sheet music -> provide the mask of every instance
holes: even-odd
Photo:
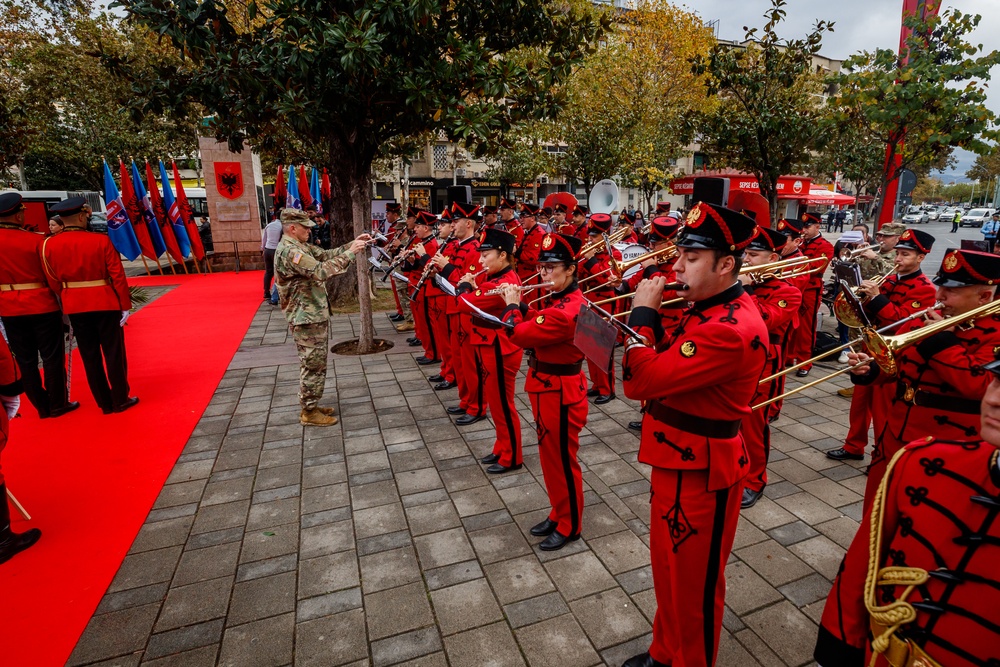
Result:
[[[456,288],[449,281],[445,279],[439,274],[435,274],[433,278],[436,285],[444,292],[450,296],[457,296]]]
[[[460,298],[472,309],[476,316],[492,324],[504,327],[505,328],[513,329],[514,327],[487,312],[482,310],[469,302],[464,296]]]

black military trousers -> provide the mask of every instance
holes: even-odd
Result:
[[[42,418],[48,417],[51,411],[65,408],[67,401],[67,384],[64,337],[62,316],[59,310],[43,314],[2,317],[11,350],[19,367],[26,396]],[[39,372],[38,361],[41,356],[43,373]]]
[[[119,324],[121,317],[121,311],[94,311],[69,315],[90,389],[99,407],[106,412],[123,405],[129,396],[129,387],[127,377],[127,363],[123,328]]]

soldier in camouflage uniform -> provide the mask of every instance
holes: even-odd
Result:
[[[863,280],[871,280],[877,277],[885,275],[893,270],[895,266],[895,246],[900,236],[907,228],[898,220],[884,225],[877,230],[875,239],[880,245],[878,251],[869,251],[861,255],[857,260]]]
[[[309,243],[310,231],[315,225],[306,212],[293,209],[285,209],[281,215],[283,234],[275,253],[275,273],[281,307],[290,326],[300,361],[300,388],[299,395],[301,406],[300,423],[305,425],[328,426],[338,423],[332,408],[319,408],[318,403],[323,396],[327,365],[328,330],[330,313],[325,281],[331,276],[344,273],[355,258],[355,254],[362,251],[370,237],[365,233],[352,242],[331,250],[324,250]]]

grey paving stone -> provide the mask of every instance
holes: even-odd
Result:
[[[301,561],[299,567],[298,598],[311,597],[343,589],[356,587],[360,585],[357,556],[354,551],[346,551]]]
[[[615,588],[570,603],[571,609],[590,640],[597,649],[601,650],[647,634],[653,629],[623,590]]]
[[[421,570],[417,560],[415,551],[411,546],[385,551],[360,557],[360,567],[364,593],[372,593],[421,580]]]
[[[544,568],[533,555],[502,561],[486,566],[485,571],[491,585],[501,604],[505,605],[555,590],[554,585]]]
[[[264,560],[247,563],[240,565],[237,571],[236,581],[247,581],[249,580],[295,570],[298,565],[298,557],[295,553]]]
[[[617,586],[615,579],[600,560],[591,552],[587,551],[548,562],[544,566],[557,588],[567,600],[574,600],[603,590],[607,590]]]
[[[472,560],[424,571],[428,590],[433,590],[484,577],[483,572],[478,561]]]
[[[417,548],[418,555],[423,569],[429,569],[475,558],[475,553],[464,531],[460,528],[453,529],[414,538],[413,541]],[[361,549],[359,544],[359,554]]]
[[[201,647],[211,646],[221,642],[224,624],[223,618],[186,627],[154,635],[150,638],[144,655],[144,659],[153,659],[184,652]]]
[[[832,581],[835,577],[846,550],[824,536],[820,535],[791,546],[789,550],[822,575]]]
[[[326,667],[330,665],[343,665],[358,660],[364,660],[367,664],[368,649],[365,630],[364,611],[359,608],[298,623],[295,628],[295,640],[296,646],[295,663],[296,667]]]
[[[583,630],[572,615],[564,615],[529,626],[516,629],[515,633],[530,665],[534,667],[575,667],[579,665],[592,665],[598,663],[600,659]]]
[[[239,561],[243,563],[294,553],[299,547],[299,528],[297,524],[286,524],[263,529],[259,529],[246,532]],[[302,537],[303,546],[300,555],[303,559],[311,556],[311,549],[306,549],[306,531],[302,530]]]
[[[352,505],[355,510],[367,509],[387,504],[400,503],[400,494],[397,490],[395,481],[388,480],[353,486],[350,489]]]
[[[164,601],[154,631],[161,632],[183,626],[191,625],[226,616],[230,596],[233,586],[233,577],[229,576],[185,586],[171,588]]]
[[[501,560],[531,553],[531,549],[517,525],[513,523],[506,523],[470,533],[469,537],[481,563],[488,564]]]
[[[809,525],[801,521],[796,521],[774,528],[767,532],[768,536],[777,541],[781,545],[786,547],[801,541],[818,535],[819,533]]]
[[[414,659],[442,649],[441,640],[437,631],[433,628],[425,628],[372,642],[371,647],[373,660],[376,667],[401,663],[416,664]]]
[[[736,560],[727,565],[725,570],[726,582],[726,605],[741,617],[747,613],[783,599],[780,593],[742,561]]]
[[[735,555],[746,563],[765,579],[773,585],[782,585],[808,575],[812,572],[811,568],[789,551],[774,541],[768,541],[736,551]]]
[[[299,549],[300,559],[308,559],[323,555],[353,549],[355,542],[355,535],[352,521],[341,521],[334,523],[301,529],[301,545]],[[298,534],[297,526],[292,529]]]
[[[235,527],[193,535],[188,540],[186,546],[187,550],[199,549],[226,543],[231,542],[238,542],[243,539],[244,531],[242,527],[238,526]]]
[[[601,560],[612,574],[617,574],[643,566],[649,562],[649,547],[630,531],[621,532],[587,540],[588,545]]]
[[[435,624],[426,592],[422,583],[415,583],[363,596],[370,638],[373,640]]]
[[[109,587],[108,592],[116,592],[132,588],[136,588],[171,580],[181,554],[182,546],[173,546],[167,548],[135,554],[130,554],[125,557],[114,579]]]
[[[307,621],[361,607],[362,603],[361,589],[353,588],[301,600],[297,603],[297,618],[299,622]]]
[[[219,645],[212,645],[206,646],[178,653],[154,660],[148,660],[141,663],[145,667],[213,667],[216,663],[219,649]]]
[[[631,594],[646,590],[653,586],[652,573],[652,567],[648,565],[631,571],[622,573],[615,577],[618,582],[626,593]]]
[[[224,635],[218,664],[222,667],[275,667],[288,664],[293,661],[294,628],[295,614],[286,614],[228,628]]]
[[[800,608],[826,598],[831,588],[831,582],[819,574],[815,573],[796,581],[782,586],[778,589],[787,599]]]
[[[245,525],[250,504],[249,500],[235,502],[199,508],[191,530],[192,534],[208,532]]]
[[[357,550],[359,555],[367,555],[384,551],[398,548],[412,544],[412,540],[408,531],[398,531],[398,532],[382,535],[357,541]]]
[[[407,523],[406,516],[400,503],[389,504],[356,511],[354,513],[354,527],[358,538],[363,539],[407,529]]]
[[[185,552],[182,556],[173,576],[173,585],[178,586],[230,575],[235,572],[240,551],[240,543],[228,543],[219,545]]]
[[[411,534],[416,536],[463,525],[453,504],[449,499],[438,502],[406,508],[406,516]]]
[[[800,665],[809,661],[812,657],[812,649],[811,642],[801,642],[800,637],[816,637],[817,626],[789,602],[785,601],[749,615],[743,620],[762,639],[769,648],[787,664]]]
[[[149,636],[159,608],[159,603],[141,606],[97,615],[92,618],[72,653],[67,664],[74,666],[127,654],[143,648]]]
[[[101,614],[131,608],[162,601],[165,596],[169,586],[167,581],[143,587],[129,589],[116,593],[107,593],[103,597],[94,614]]]
[[[450,665],[454,667],[480,667],[485,664],[494,667],[517,667],[525,664],[517,644],[509,627],[504,623],[497,623],[474,629],[445,638],[444,642]]]
[[[296,601],[296,577],[294,571],[237,583],[233,589],[227,621],[230,626],[237,625],[276,615],[295,611]]]
[[[503,619],[500,608],[486,580],[480,578],[453,586],[433,591],[431,597],[437,624],[441,634],[446,636]]]
[[[246,527],[248,531],[263,529],[288,523],[293,523],[299,521],[299,511],[300,501],[296,493],[296,497],[290,497],[283,499],[278,499],[271,502],[258,502],[256,496],[247,518]]]

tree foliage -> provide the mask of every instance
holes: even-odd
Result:
[[[1000,176],[1000,148],[993,146],[985,153],[978,155],[972,167],[966,172],[966,176],[971,179],[978,181],[987,181]]]
[[[709,105],[704,77],[692,71],[689,60],[706,52],[715,38],[697,15],[662,0],[642,0],[634,8],[615,14],[616,29],[604,47],[590,57],[574,75],[567,87],[569,102],[556,124],[554,132],[568,147],[561,159],[562,169],[569,179],[582,183],[588,193],[593,185],[603,179],[621,175],[625,185],[647,189],[656,183],[665,188],[665,179],[658,176],[670,171],[671,160],[680,156],[692,137],[691,125],[685,121],[691,113],[705,110]]]
[[[761,195],[769,200],[773,219],[777,214],[777,185],[779,177],[808,161],[810,151],[822,146],[824,140],[821,104],[822,80],[813,67],[813,56],[819,52],[824,34],[833,30],[833,23],[818,20],[811,32],[803,39],[785,40],[778,37],[777,28],[785,16],[785,0],[772,0],[772,7],[765,14],[766,22],[763,29],[746,28],[744,44],[735,46],[719,43],[705,56],[694,58],[694,72],[709,75],[710,93],[718,97],[718,105],[709,113],[698,118],[702,149],[714,160],[754,175],[758,179]]]
[[[553,173],[556,162],[546,149],[546,145],[552,141],[549,132],[551,126],[547,123],[533,122],[517,126],[506,133],[505,144],[486,162],[489,166],[486,176],[488,180],[500,182],[501,189],[506,190],[512,184],[525,184],[534,182],[540,175]]]
[[[830,103],[842,113],[855,115],[862,120],[865,132],[891,148],[881,179],[881,190],[905,168],[919,173],[947,164],[953,148],[958,147],[981,153],[990,150],[986,140],[997,138],[994,114],[985,106],[986,86],[992,67],[1000,62],[1000,51],[982,55],[982,46],[968,43],[965,37],[978,26],[981,18],[950,9],[939,15],[904,17],[904,25],[911,31],[900,54],[888,49],[860,53],[846,60],[841,74],[835,79],[840,91]],[[901,158],[897,167],[893,167],[897,153]]]
[[[45,6],[7,1],[0,5],[0,49],[4,63],[0,80],[0,123],[4,128],[0,142],[0,170],[19,165],[27,186],[36,189],[100,189],[102,185],[101,157],[132,156],[143,157],[192,155],[196,150],[196,118],[151,116],[140,123],[122,111],[131,84],[103,69],[94,46],[132,62],[137,69],[169,65],[178,61],[175,55],[158,47],[155,39],[147,30],[127,24],[108,12],[91,13],[84,7],[65,6],[50,10]]]
[[[283,128],[321,154],[332,179],[335,240],[341,241],[369,227],[372,165],[377,158],[401,154],[399,140],[437,130],[477,151],[488,151],[512,124],[553,116],[561,106],[560,84],[593,48],[607,26],[586,3],[565,4],[546,0],[494,0],[486,4],[471,0],[231,0],[228,7],[218,0],[121,0],[130,18],[161,35],[186,56],[182,66],[133,83],[138,113],[157,113],[198,101],[215,114],[215,135],[241,151],[245,141],[262,150],[278,148]],[[361,352],[370,350],[373,333],[367,271],[359,266],[357,292],[352,281],[341,281],[341,292],[361,295]],[[527,49],[532,58],[514,58]]]

